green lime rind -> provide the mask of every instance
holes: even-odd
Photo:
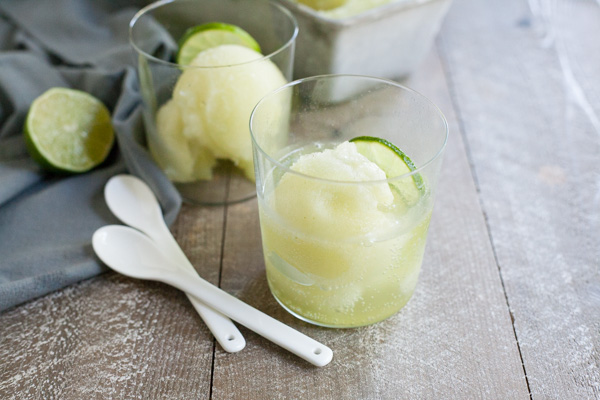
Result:
[[[425,192],[425,185],[422,176],[417,173],[413,174],[410,179],[393,180],[393,178],[408,174],[417,169],[417,168],[410,158],[394,144],[384,139],[370,136],[361,136],[349,140],[356,145],[359,153],[360,153],[376,164],[386,173],[386,178],[391,179],[390,185],[397,194],[401,195],[408,206],[416,204]]]
[[[251,35],[241,28],[235,25],[218,22],[212,22],[188,28],[181,38],[178,43],[179,49],[176,56],[176,62],[181,65],[189,65],[196,56],[202,51],[222,45],[229,44],[235,44],[247,47],[257,52],[261,52],[260,46],[257,42]]]
[[[48,90],[33,101],[27,115],[24,127],[24,137],[27,149],[32,158],[43,168],[51,172],[64,173],[80,173],[88,171],[101,164],[108,156],[114,144],[114,131],[112,126],[110,113],[101,101],[86,93],[78,90],[58,87]]]

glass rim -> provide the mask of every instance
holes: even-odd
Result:
[[[153,62],[167,66],[180,69],[208,69],[234,67],[262,61],[272,58],[292,46],[298,35],[299,29],[297,20],[289,10],[272,0],[268,0],[269,4],[280,10],[283,14],[287,16],[292,23],[294,28],[291,37],[281,46],[272,52],[259,58],[239,63],[214,66],[202,66],[182,65],[169,61],[158,58],[141,49],[135,42],[133,35],[134,27],[141,17],[165,5],[173,3],[182,3],[186,2],[191,3],[196,2],[196,0],[159,0],[139,9],[129,22],[128,31],[128,36],[129,42],[133,49],[140,55]]]
[[[420,173],[440,157],[443,153],[447,144],[449,133],[449,128],[447,120],[439,107],[427,97],[413,89],[407,87],[392,80],[365,75],[349,74],[325,74],[298,79],[288,83],[271,92],[266,95],[256,104],[251,113],[249,122],[250,134],[252,142],[258,151],[271,163],[285,172],[314,180],[331,183],[356,185],[367,184],[378,184],[399,181]],[[335,79],[338,78],[352,78],[365,79],[391,85],[408,92],[413,93],[430,105],[442,122],[444,133],[444,137],[443,142],[435,154],[428,160],[411,172],[396,176],[383,179],[360,181],[349,181],[330,179],[307,174],[293,170],[268,154],[258,143],[254,135],[253,124],[254,118],[257,110],[268,98],[293,87],[308,81],[314,81],[324,79]]]

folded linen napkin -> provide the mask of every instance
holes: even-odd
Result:
[[[91,247],[91,238],[94,231],[102,225],[118,222],[110,213],[103,199],[103,187],[110,176],[127,171],[144,179],[157,194],[168,223],[173,222],[180,208],[181,198],[166,177],[152,161],[145,147],[141,114],[141,106],[133,56],[128,43],[128,23],[137,10],[148,1],[122,0],[1,0],[0,5],[0,311],[105,271],[105,267],[95,256]],[[53,86],[71,87],[88,92],[103,101],[111,112],[118,144],[105,163],[97,169],[81,175],[61,176],[44,173],[27,154],[22,132],[24,121],[31,101]]]

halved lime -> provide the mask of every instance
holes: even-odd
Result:
[[[247,47],[260,53],[261,51],[260,46],[252,36],[241,28],[235,25],[217,22],[213,22],[197,26],[192,27],[187,30],[179,41],[179,50],[176,57],[177,63],[181,65],[187,65],[201,52],[207,49],[226,44],[235,44]]]
[[[24,128],[24,134],[27,147],[33,159],[46,169],[57,172],[78,173],[87,171],[102,163],[108,155],[114,143],[114,133],[109,112],[102,102],[96,98],[84,92],[67,88],[58,87],[50,89],[35,99],[29,109]]]
[[[358,152],[376,164],[385,172],[388,179],[404,175],[416,170],[416,167],[410,158],[394,144],[384,139],[375,137],[366,136],[362,136],[349,140],[356,145]],[[411,175],[411,179],[390,180],[390,185],[400,194],[408,205],[412,205],[418,202],[424,191],[424,186],[423,179],[419,173]]]

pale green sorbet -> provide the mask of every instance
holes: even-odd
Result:
[[[370,9],[378,7],[396,0],[346,0],[341,6],[327,10],[317,10],[318,14],[322,15],[329,18],[340,19],[351,17],[359,14]],[[302,0],[293,0],[300,3],[304,3]]]

